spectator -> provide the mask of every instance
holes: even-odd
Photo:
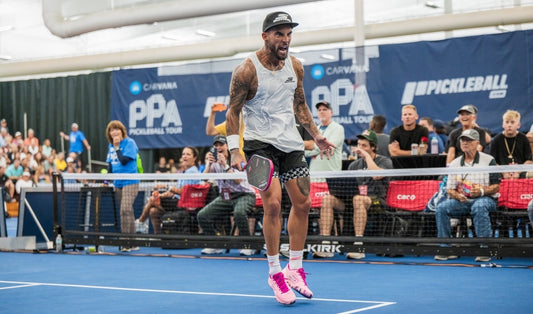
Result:
[[[18,179],[15,185],[15,187],[16,192],[19,196],[21,193],[21,189],[27,187],[33,187],[33,183],[30,172],[28,171],[24,171],[22,174],[22,175],[19,180]]]
[[[429,144],[434,136],[437,139],[438,143],[438,154],[440,154],[444,152],[445,146],[444,142],[443,142],[441,137],[435,132],[433,120],[429,117],[423,117],[422,119],[421,117],[419,124],[422,126],[427,128],[429,133]]]
[[[529,131],[527,132],[526,137],[528,138],[529,142],[532,152],[533,152],[533,124],[532,124]]]
[[[4,119],[4,118],[0,120],[0,128],[2,128],[6,129],[7,134],[10,134],[6,119]]]
[[[74,152],[81,161],[82,159],[82,154],[84,150],[83,146],[85,146],[88,150],[92,149],[83,132],[79,130],[79,125],[76,123],[72,123],[71,127],[71,131],[69,135],[67,135],[61,131],[60,136],[70,142],[69,153]]]
[[[61,152],[56,155],[56,159],[54,161],[54,166],[57,170],[62,172],[65,171],[68,165],[65,159],[65,156],[63,152]]]
[[[8,135],[7,130],[7,129],[2,127],[1,129],[0,127],[0,147],[4,148],[7,144],[6,140]]]
[[[462,167],[466,168],[464,174],[458,175],[448,175],[447,190],[449,198],[439,203],[436,210],[436,220],[438,233],[438,237],[445,238],[451,238],[451,231],[450,218],[456,218],[467,215],[472,215],[475,231],[477,237],[491,237],[492,231],[489,213],[497,210],[496,194],[499,190],[499,185],[500,173],[470,173],[467,168],[476,167],[491,166],[496,165],[495,159],[490,155],[478,151],[480,136],[476,130],[472,129],[468,129],[463,131],[459,137],[461,148],[463,155],[454,159],[450,164],[450,167]],[[445,260],[458,258],[454,255],[448,256],[442,255],[436,255],[435,260]],[[477,256],[476,261],[490,261],[490,257],[482,256]]]
[[[108,152],[106,160],[109,164],[108,173],[138,173],[137,161],[138,151],[138,147],[134,140],[127,136],[127,132],[125,127],[119,120],[113,120],[108,123],[106,130],[106,137],[109,143],[108,148]],[[135,233],[135,220],[133,208],[133,203],[138,193],[140,180],[132,179],[127,180],[114,180],[115,191],[120,205],[120,221],[122,233]],[[138,250],[138,247],[121,247],[121,251],[126,252],[134,250]]]
[[[158,193],[153,193],[152,195],[143,209],[141,216],[136,221],[136,229],[140,231],[148,229],[148,216],[151,220],[153,229],[155,234],[161,233],[161,216],[169,209],[175,209],[177,206],[177,201],[179,200],[184,185],[191,184],[201,184],[203,180],[197,179],[189,179],[185,180],[178,180],[175,186],[167,188],[166,186],[156,186],[155,188]],[[188,146],[183,149],[182,154],[184,173],[199,173],[198,168],[198,149]],[[164,191],[158,191],[164,187]]]
[[[313,150],[304,152],[306,156],[312,157],[309,167],[309,171],[338,171],[342,170],[342,153],[344,140],[345,138],[344,127],[338,123],[332,120],[333,112],[330,104],[326,101],[320,101],[315,106],[318,112],[318,118],[321,124],[317,126],[321,135],[329,139],[329,140],[336,147],[332,156],[328,158],[324,158],[320,154],[320,150],[318,146],[313,143]]]
[[[47,174],[43,165],[41,165],[36,168],[35,173],[33,177],[33,180],[36,186],[41,186],[39,185],[47,184],[51,183],[51,179],[49,175]]]
[[[519,133],[520,123],[520,113],[513,110],[507,110],[503,116],[503,132],[495,136],[491,144],[490,153],[495,159],[498,165],[529,164],[533,163],[531,148],[527,136],[520,132]],[[520,175],[525,176],[525,173],[521,174],[516,172],[514,173],[504,173],[503,176],[506,179],[518,178]]]
[[[362,237],[366,228],[367,218],[367,212],[370,210],[377,210],[384,207],[388,184],[388,178],[382,177],[358,177],[357,182],[359,193],[353,196],[353,220],[356,237]],[[359,158],[348,165],[348,170],[373,170],[392,169],[392,160],[388,157],[382,156],[376,153],[379,141],[375,132],[371,130],[365,130],[362,134],[358,135],[357,148],[354,150]],[[346,202],[331,194],[324,197],[322,204],[320,216],[320,233],[325,236],[329,235],[332,227],[334,211],[344,212]],[[352,259],[361,259],[366,257],[364,253],[352,252],[347,254],[347,258]],[[332,253],[317,252],[316,257],[333,257]]]
[[[390,138],[389,134],[385,134],[384,131],[386,124],[386,118],[382,115],[374,115],[371,120],[369,125],[369,129],[375,132],[377,136],[378,144],[377,151],[376,153],[382,156],[390,157],[390,153],[388,147],[389,141],[390,143]]]
[[[218,103],[214,103],[211,107],[211,112],[206,123],[206,135],[213,136],[220,135],[227,136],[226,127],[226,121],[219,124],[215,125],[215,119],[216,113],[220,111],[226,109],[222,109]],[[242,156],[245,156],[243,150],[243,143],[244,124],[242,121],[242,115],[238,118],[240,119],[239,140],[239,150]]]
[[[51,144],[49,139],[48,138],[44,140],[41,149],[42,154],[47,158],[52,154],[52,149]]]
[[[172,173],[176,173],[177,172],[177,168],[175,162],[175,160],[173,158],[169,158],[167,164],[167,166],[168,172]]]
[[[7,167],[8,163],[8,159],[6,155],[3,150],[0,150],[0,166],[4,167],[5,168]]]
[[[480,138],[479,143],[480,144],[476,149],[481,152],[487,144],[485,131],[477,126],[476,122],[478,110],[475,106],[471,105],[466,105],[462,107],[457,111],[459,118],[459,122],[461,123],[462,127],[454,130],[450,132],[448,139],[447,148],[447,157],[446,164],[450,164],[452,160],[462,155],[461,144],[459,138],[463,131],[470,129],[475,129],[478,133]]]
[[[18,147],[22,147],[24,144],[24,140],[22,138],[22,133],[19,131],[17,131],[14,136],[12,143],[18,146]]]
[[[436,134],[440,137],[445,148],[448,141],[448,133],[449,133],[443,121],[438,119],[437,119],[435,120],[434,121],[434,130]]]
[[[253,209],[256,199],[255,193],[252,187],[244,179],[237,179],[229,180],[226,179],[222,180],[217,180],[220,195],[198,212],[198,222],[203,231],[204,235],[216,235],[215,223],[223,217],[229,217],[233,212],[233,219],[239,230],[239,235],[251,235],[252,233],[249,227],[248,213]],[[231,165],[226,138],[226,136],[218,135],[214,137],[213,144],[216,150],[216,157],[210,152],[207,153],[206,173],[231,173],[239,171],[229,166]],[[202,250],[202,254],[219,254],[223,252],[223,249],[218,249],[206,248]],[[254,251],[251,249],[242,249],[239,254],[247,256],[253,255]]]
[[[27,136],[23,143],[26,146],[36,145],[38,148],[39,144],[39,141],[37,137],[35,137],[35,133],[33,129],[31,128],[30,127],[27,131]]]
[[[528,205],[527,211],[528,213],[529,221],[532,229],[533,231],[533,200],[531,200]]]
[[[7,202],[12,201],[16,201],[14,192],[15,192],[15,186],[12,180],[6,174],[6,170],[5,166],[0,165],[0,187],[4,187],[4,201]]]
[[[21,165],[21,160],[19,159],[14,159],[12,163],[6,168],[6,170],[5,174],[15,183],[20,177],[23,173],[24,169]]]
[[[402,114],[401,120],[403,124],[391,130],[390,137],[389,148],[390,156],[406,156],[411,155],[411,144],[420,144],[423,137],[428,138],[428,130],[417,124],[418,116],[416,107],[410,104],[408,105],[404,105],[401,110]]]
[[[166,158],[163,156],[162,155],[159,159],[159,164],[158,162],[157,166],[155,170],[155,173],[167,173],[169,170],[167,166]]]

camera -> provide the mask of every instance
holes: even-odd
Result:
[[[215,147],[211,147],[210,150],[211,153],[213,154],[215,162],[217,161],[218,157],[218,152],[216,148]]]

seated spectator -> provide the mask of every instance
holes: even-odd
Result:
[[[371,120],[369,125],[369,129],[375,132],[377,136],[378,142],[377,154],[382,155],[380,156],[390,157],[390,153],[388,147],[389,141],[390,143],[390,138],[389,134],[383,133],[386,125],[386,118],[382,115],[374,115]]]
[[[168,172],[172,173],[176,173],[177,172],[177,168],[175,162],[175,160],[173,158],[169,158],[167,164],[167,166]]]
[[[211,112],[206,122],[206,135],[213,136],[220,135],[227,136],[226,127],[226,121],[215,125],[215,115],[223,108],[217,103],[213,103],[211,107]],[[244,153],[242,149],[244,144],[243,136],[244,130],[244,124],[242,120],[243,119],[242,114],[239,117],[240,121],[239,126],[240,124],[239,135],[239,150],[244,157]]]
[[[48,138],[43,141],[43,145],[41,147],[41,151],[43,155],[47,158],[48,157],[52,154],[52,149],[50,140]]]
[[[168,210],[177,210],[177,201],[179,200],[184,185],[191,184],[199,184],[204,183],[199,179],[188,179],[186,180],[178,180],[175,186],[169,188],[162,193],[154,191],[154,192],[143,209],[141,216],[135,221],[136,230],[148,230],[148,216],[151,220],[153,229],[155,234],[161,233],[161,216]],[[196,148],[187,146],[183,149],[182,156],[184,168],[185,168],[184,173],[199,173],[198,168],[198,151]],[[160,189],[160,186],[155,187]]]
[[[15,144],[20,147],[24,145],[24,141],[22,137],[22,133],[19,131],[17,131],[14,136],[12,143]]]
[[[385,201],[388,184],[388,178],[382,177],[357,177],[358,191],[354,191],[353,202],[353,220],[356,237],[362,237],[365,231],[367,219],[367,212],[372,209],[381,209]],[[348,165],[348,170],[373,170],[392,169],[392,160],[387,157],[379,155],[376,152],[379,143],[376,134],[371,130],[367,130],[358,136],[357,147],[355,151],[359,158]],[[334,211],[344,212],[345,206],[345,202],[337,196],[330,194],[323,198],[320,214],[320,234],[326,236],[330,235],[332,227]],[[347,254],[347,258],[352,259],[361,259],[366,257],[364,253],[352,252]],[[315,252],[314,257],[332,257],[334,253],[320,252]]]
[[[34,155],[40,151],[40,149],[38,143],[38,139],[34,137],[34,138],[31,139],[30,144],[31,145],[25,146],[28,148],[28,152],[32,155]]]
[[[203,235],[216,235],[215,222],[223,220],[222,217],[229,217],[233,214],[233,219],[239,230],[239,235],[251,235],[251,231],[249,227],[248,212],[252,210],[255,205],[256,199],[255,193],[253,189],[246,180],[240,179],[229,180],[225,179],[223,180],[217,180],[220,195],[198,212],[198,222],[203,231]],[[216,149],[216,156],[209,152],[207,154],[208,163],[206,165],[205,173],[231,173],[239,171],[231,167],[230,156],[225,136],[218,135],[214,137],[213,145]],[[219,254],[223,252],[223,249],[215,249],[207,248],[202,250],[202,254]],[[250,249],[242,249],[239,254],[248,256],[253,255],[254,251]]]
[[[33,129],[31,128],[30,127],[27,131],[27,136],[24,140],[23,142],[25,146],[27,146],[36,145],[38,148],[39,146],[39,141],[37,137],[35,137],[35,133]]]
[[[47,184],[51,183],[51,179],[49,175],[45,172],[45,169],[43,165],[41,165],[36,168],[35,173],[33,177],[33,180],[36,186],[42,185],[43,184]]]
[[[495,159],[498,165],[530,164],[533,163],[532,158],[532,154],[528,139],[523,133],[519,132],[520,124],[520,113],[513,110],[507,110],[503,116],[503,132],[495,136],[491,144],[490,153]],[[525,173],[513,172],[515,173],[504,173],[503,178],[508,179],[519,178],[520,176],[525,177]]]
[[[12,201],[16,201],[14,192],[15,192],[15,186],[13,182],[6,174],[6,170],[5,166],[0,165],[0,187],[4,187],[4,201],[7,202]]]
[[[67,166],[67,163],[65,159],[65,154],[62,152],[61,152],[56,155],[56,159],[54,161],[54,165],[57,170],[62,172],[66,170]]]
[[[6,119],[5,120],[4,118],[0,120],[0,128],[5,128],[7,132],[7,134],[11,133],[9,131],[9,127],[8,127]]]
[[[155,173],[166,173],[170,170],[167,167],[166,157],[162,156],[159,158],[159,162],[155,170]]]
[[[7,142],[6,141],[8,135],[7,130],[6,128],[0,128],[0,146],[1,148],[5,147]]]
[[[401,120],[403,124],[391,130],[389,148],[390,156],[406,156],[411,155],[411,144],[420,144],[423,137],[428,138],[428,130],[417,123],[418,117],[417,110],[414,105],[408,104],[410,105],[404,105],[401,110],[402,114]]]
[[[497,165],[495,159],[490,155],[478,151],[480,139],[479,133],[473,129],[468,129],[463,131],[459,137],[461,148],[463,155],[454,159],[450,164],[450,167],[462,167],[466,168],[464,174],[458,175],[448,175],[447,190],[449,199],[441,202],[437,205],[435,217],[437,225],[438,237],[443,238],[451,238],[451,228],[450,219],[468,215],[471,215],[474,223],[475,231],[477,237],[491,237],[492,233],[491,223],[489,213],[497,210],[497,204],[495,197],[499,190],[500,173],[470,173],[467,168]],[[458,258],[454,255],[448,256],[442,255],[436,255],[435,260],[445,260]],[[490,257],[482,256],[477,256],[476,261],[490,261]]]
[[[435,120],[434,121],[434,130],[436,134],[440,137],[445,148],[448,141],[448,136],[449,132],[445,124],[442,120],[437,119]]]
[[[14,159],[12,163],[6,168],[6,170],[5,174],[15,183],[20,177],[23,173],[25,169],[21,166],[21,162],[20,159]]]
[[[21,193],[21,189],[25,187],[33,187],[33,184],[32,177],[29,171],[24,171],[22,175],[19,180],[18,179],[15,185],[15,187],[16,192],[19,196]]]
[[[445,143],[443,142],[441,137],[435,132],[433,120],[429,117],[423,117],[422,119],[421,117],[419,124],[422,126],[427,128],[429,133],[429,143],[431,143],[432,138],[436,138],[438,142],[438,154],[440,154],[444,152],[445,147]],[[430,152],[430,150],[427,151]]]
[[[461,127],[450,132],[446,149],[447,153],[447,157],[446,164],[450,164],[452,160],[458,157],[462,156],[461,144],[459,138],[463,131],[470,129],[473,129],[477,131],[479,135],[479,145],[476,149],[481,152],[487,144],[486,138],[487,139],[485,131],[481,128],[477,126],[476,122],[478,110],[475,106],[471,105],[465,105],[458,110],[459,120]]]
[[[3,150],[0,150],[0,166],[4,167],[5,168],[7,167],[9,159],[6,156]]]

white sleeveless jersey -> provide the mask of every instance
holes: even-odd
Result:
[[[304,151],[304,145],[303,140],[297,130],[296,125],[293,108],[294,94],[297,84],[297,77],[292,65],[290,55],[285,59],[285,63],[282,69],[278,71],[272,71],[265,68],[260,62],[255,52],[249,58],[254,64],[258,81],[257,91],[254,98],[245,102],[243,109],[243,117],[245,126],[245,130],[243,136],[245,140],[256,140],[271,144],[278,149],[284,152],[288,152],[300,150]]]

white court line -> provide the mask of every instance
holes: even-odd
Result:
[[[206,292],[171,290],[152,289],[130,288],[103,286],[82,285],[70,284],[48,283],[29,282],[11,281],[4,281],[0,280],[0,283],[13,284],[19,284],[21,286],[1,288],[0,289],[28,287],[33,286],[53,286],[62,287],[81,288],[94,289],[113,290],[126,291],[147,292],[164,293],[181,294],[200,295],[225,296],[259,298],[275,298],[274,296],[228,293]],[[311,299],[301,298],[297,298],[300,299],[312,301],[334,302],[345,303],[369,303],[374,305],[345,312],[339,313],[340,314],[346,314],[359,312],[390,305],[396,304],[396,302],[380,301],[351,300],[341,299],[333,299],[315,298]]]
[[[6,287],[0,287],[0,290],[10,289],[19,288],[27,287],[32,286],[38,286],[33,284],[32,284],[29,284],[25,285],[14,286]],[[2,282],[1,280],[0,282]]]

